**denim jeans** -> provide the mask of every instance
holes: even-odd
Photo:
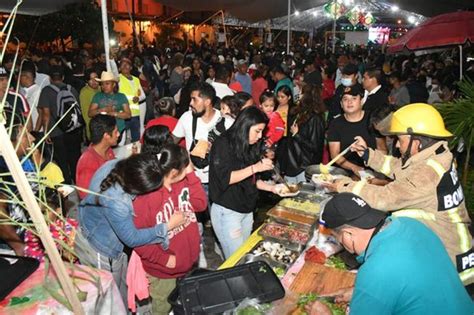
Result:
[[[224,253],[225,258],[228,259],[247,239],[251,234],[253,222],[253,213],[240,213],[224,207],[213,202],[211,209],[211,220],[213,228],[220,243]]]
[[[126,128],[130,130],[131,138],[131,142],[135,142],[140,140],[140,117],[138,116],[134,116],[127,120],[126,123]]]

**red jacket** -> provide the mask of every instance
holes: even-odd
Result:
[[[139,196],[135,199],[133,203],[135,214],[134,223],[137,228],[145,228],[152,227],[159,223],[168,222],[170,216],[177,211],[184,211],[187,219],[185,225],[174,229],[168,232],[170,243],[168,250],[164,250],[159,244],[141,246],[134,249],[141,258],[144,269],[147,273],[155,277],[162,278],[177,278],[186,274],[192,267],[199,257],[200,247],[200,236],[196,218],[194,212],[204,211],[207,207],[207,198],[199,178],[193,173],[187,175],[183,181],[173,184],[171,191],[163,187],[158,190],[148,194]],[[167,268],[166,265],[170,255],[176,255],[176,268]]]
[[[330,98],[334,95],[336,87],[335,88],[335,83],[333,80],[329,79],[323,81],[322,99],[325,100]]]
[[[285,123],[281,116],[278,112],[274,111],[269,117],[269,122],[266,129],[265,137],[267,138],[266,143],[268,147],[270,147],[274,144],[275,144],[283,137],[285,130]]]

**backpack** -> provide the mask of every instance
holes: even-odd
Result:
[[[71,91],[71,86],[67,85],[61,88],[54,85],[49,85],[53,90],[57,92],[57,97],[56,104],[57,110],[56,114],[57,116],[57,120],[62,119],[57,126],[65,133],[69,133],[83,127],[85,124],[79,104],[74,96]]]

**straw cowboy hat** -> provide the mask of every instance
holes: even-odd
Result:
[[[118,82],[117,78],[115,76],[112,72],[104,71],[101,74],[100,80],[99,78],[95,78],[96,81],[101,82],[111,81]]]

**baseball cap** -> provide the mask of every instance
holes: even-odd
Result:
[[[387,213],[374,209],[368,205],[368,203],[360,197],[351,193],[340,193],[327,202],[322,212],[320,221],[328,228],[336,228],[345,224],[363,229],[368,229],[373,228],[376,226],[388,216]]]
[[[365,90],[359,84],[355,84],[355,85],[348,87],[344,87],[343,94],[341,95],[351,94],[349,95],[355,96],[359,95],[359,96],[363,97],[365,93]]]
[[[343,69],[342,70],[342,74],[347,75],[351,75],[356,74],[358,73],[358,69],[357,65],[350,63],[346,65],[345,65]]]
[[[8,75],[8,73],[4,67],[0,67],[0,77],[7,77]]]

